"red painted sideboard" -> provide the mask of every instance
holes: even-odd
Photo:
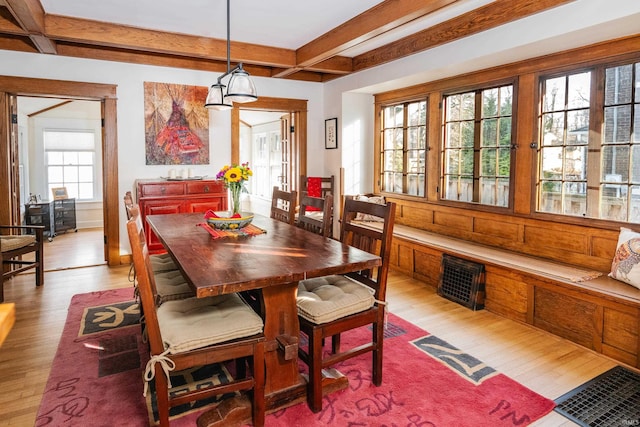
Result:
[[[146,215],[181,213],[205,212],[210,209],[216,211],[223,211],[228,209],[228,196],[223,181],[211,180],[136,180],[137,201],[141,214],[150,253],[164,252],[163,246],[146,222]]]

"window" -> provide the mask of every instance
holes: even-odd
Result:
[[[586,216],[588,134],[589,132],[591,72],[585,72],[546,79],[542,83],[542,90],[540,144],[540,192],[539,211]]]
[[[442,199],[462,201],[508,208],[510,196],[509,189],[511,165],[513,85],[505,85],[497,87],[450,95],[446,96],[444,100],[445,110],[444,127],[443,180]]]
[[[95,136],[93,132],[71,131],[55,131],[45,130],[43,135],[44,141],[46,167],[49,192],[51,188],[66,187],[69,197],[81,200],[93,200],[95,192]]]
[[[426,100],[423,100],[382,107],[381,146],[381,191],[424,197],[425,185],[425,171],[427,130],[426,129],[427,118],[426,107]]]
[[[606,68],[605,75],[604,110],[603,115],[604,119],[602,141],[602,165],[600,189],[601,193],[600,208],[601,217],[607,219],[640,223],[640,63]]]
[[[640,63],[607,67],[601,67],[588,71],[546,78],[541,81],[541,99],[539,155],[538,210],[544,212],[619,221],[640,222]],[[604,81],[604,90],[597,90],[597,81]],[[589,132],[590,129],[602,129],[602,133]]]

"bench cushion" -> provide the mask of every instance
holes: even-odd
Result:
[[[375,301],[374,290],[362,284],[343,276],[333,275],[299,281],[297,301],[298,315],[316,324],[326,323],[349,315],[363,311],[373,306]]]
[[[203,298],[191,298],[163,303],[157,310],[158,322],[165,347],[171,355],[239,338],[251,336],[262,333],[263,329],[263,322],[260,316],[236,294],[227,294],[218,296]]]

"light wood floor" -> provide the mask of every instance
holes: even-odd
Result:
[[[390,276],[388,295],[389,307],[392,312],[436,335],[542,395],[554,399],[618,364],[612,360],[567,341],[531,327],[504,319],[485,310],[474,312],[438,296],[434,290],[415,280],[393,272]],[[129,266],[110,268],[103,266],[51,271],[45,274],[45,287],[35,288],[32,274],[19,275],[5,284],[5,300],[17,304],[17,321],[0,351],[0,426],[33,426],[36,414],[66,317],[69,301],[73,294],[113,288],[131,287],[128,277]],[[553,412],[534,424],[539,427],[575,426],[575,424]],[[68,253],[67,260],[75,255]],[[62,250],[62,244],[55,247]],[[420,385],[414,385],[418,391]]]

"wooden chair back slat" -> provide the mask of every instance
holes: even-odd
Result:
[[[329,194],[324,198],[319,198],[306,195],[302,195],[300,203],[300,208],[296,225],[301,228],[314,233],[319,234],[325,237],[331,237],[332,232],[333,204],[333,196]],[[308,216],[308,207],[313,207],[319,210],[322,214],[321,220],[315,217]]]
[[[131,191],[127,191],[124,197],[123,197],[125,209],[127,216],[127,220],[131,219],[132,215],[131,214],[131,210],[135,205],[132,195]]]
[[[297,201],[297,192],[293,191],[289,192],[278,189],[279,188],[274,185],[272,195],[272,201],[270,213],[270,217],[279,221],[294,225],[295,221],[295,208]]]
[[[329,177],[309,177],[305,175],[300,175],[300,194],[302,195],[306,193],[309,193],[308,188],[309,190],[308,182],[309,178],[314,179],[319,179],[321,187],[320,188],[320,194],[316,195],[312,194],[313,197],[327,198],[325,197],[330,194],[335,198],[335,190],[334,186],[335,180],[333,174]]]
[[[342,242],[374,254],[379,255],[382,259],[382,265],[372,271],[364,271],[352,273],[347,276],[361,281],[376,290],[376,299],[384,302],[386,295],[386,284],[389,267],[391,244],[396,205],[390,202],[384,205],[351,199],[346,199],[344,205],[340,239]],[[380,218],[380,222],[373,222],[355,221],[359,214],[366,216],[374,216]]]

